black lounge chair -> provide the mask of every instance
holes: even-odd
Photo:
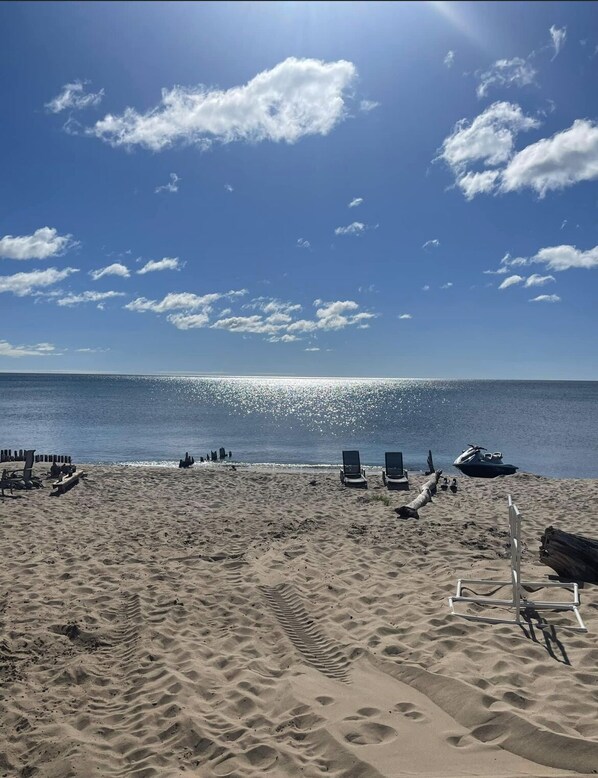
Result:
[[[340,473],[341,482],[345,485],[357,486],[367,488],[367,481],[365,477],[365,470],[361,467],[359,451],[342,451],[343,463],[343,467]]]
[[[402,452],[385,452],[385,469],[382,473],[383,482],[389,489],[404,490],[409,490],[409,485],[407,473],[403,467],[403,459]]]

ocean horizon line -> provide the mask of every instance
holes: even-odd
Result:
[[[215,379],[215,378],[238,379],[262,378],[306,380],[344,380],[367,381],[429,381],[458,382],[463,381],[480,382],[491,381],[514,382],[580,383],[598,383],[598,378],[554,378],[478,377],[464,376],[460,377],[426,376],[366,376],[344,375],[319,375],[264,373],[249,373],[245,374],[218,372],[175,371],[147,372],[75,371],[4,370],[0,369],[0,375],[57,376],[95,376],[118,377],[146,377],[151,378],[170,377]]]

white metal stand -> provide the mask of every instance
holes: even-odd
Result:
[[[511,581],[495,581],[480,579],[458,579],[456,595],[449,598],[449,606],[452,614],[469,620],[489,623],[522,624],[521,616],[527,611],[539,610],[570,611],[575,615],[578,625],[565,627],[578,632],[587,632],[578,609],[580,602],[577,583],[564,583],[548,581],[538,582],[523,582],[520,575],[521,557],[521,515],[509,494],[508,499],[511,554]],[[455,603],[468,603],[486,606],[501,606],[514,610],[514,618],[498,618],[472,615],[458,612],[455,608]],[[558,587],[572,592],[572,600],[567,602],[545,601],[530,600],[524,587],[539,587],[543,588]],[[500,599],[493,596],[464,596],[462,590],[474,584],[494,585],[499,588],[510,585],[512,589],[511,599]]]

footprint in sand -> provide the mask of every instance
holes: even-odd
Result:
[[[346,741],[355,745],[375,745],[388,742],[394,739],[397,735],[396,729],[380,723],[363,721],[359,723],[355,722],[351,722],[343,731],[343,735]]]
[[[401,713],[406,717],[411,719],[415,721],[426,722],[429,721],[424,714],[417,710],[413,704],[406,702],[396,704],[394,709]]]

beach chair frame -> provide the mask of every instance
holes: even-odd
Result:
[[[577,621],[577,626],[557,625],[561,628],[584,633],[588,631],[579,612],[580,600],[578,584],[574,582],[564,583],[551,581],[533,582],[525,582],[521,580],[521,513],[508,494],[509,523],[511,550],[511,579],[506,581],[494,581],[486,579],[458,579],[457,583],[456,594],[448,599],[451,614],[468,620],[496,624],[511,624],[522,625],[526,611],[550,610],[559,612],[568,611],[573,613]],[[488,616],[478,616],[460,612],[454,607],[458,603],[466,603],[490,606],[501,606],[514,610],[514,618],[496,618]],[[524,587],[563,588],[572,593],[572,600],[566,602],[531,600]],[[463,594],[463,589],[476,584],[483,584],[501,587],[511,585],[512,589],[511,599],[503,599],[492,596],[468,596]]]
[[[393,452],[385,452],[385,468],[382,472],[382,477],[383,483],[387,488],[397,490],[409,490],[408,473],[404,468],[402,452],[395,451]]]

